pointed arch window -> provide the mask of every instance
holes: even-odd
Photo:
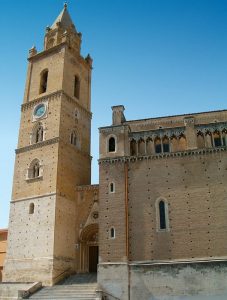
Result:
[[[29,168],[28,167],[27,179],[32,179],[41,178],[42,176],[42,171],[40,163],[38,159],[36,159],[32,161]]]
[[[77,135],[75,131],[74,130],[71,134],[70,139],[71,144],[75,146],[78,146],[78,140]]]
[[[47,90],[48,74],[48,70],[46,69],[42,71],[40,75],[40,85],[39,94],[45,93]]]
[[[213,134],[214,147],[218,147],[222,146],[221,136],[219,131],[215,131]]]
[[[116,183],[112,182],[109,184],[109,191],[110,193],[114,193],[115,191],[115,184]]]
[[[156,202],[156,217],[157,231],[169,231],[169,227],[168,210],[168,204],[165,200],[161,199]]]
[[[80,80],[78,76],[74,76],[74,95],[78,100],[80,97]]]
[[[110,230],[110,237],[111,239],[115,239],[116,235],[116,232],[114,227],[111,227]]]
[[[108,151],[111,152],[115,152],[116,150],[116,142],[114,137],[110,137],[108,141]]]

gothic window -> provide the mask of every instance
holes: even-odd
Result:
[[[132,156],[135,156],[137,153],[136,149],[136,145],[137,145],[135,140],[134,139],[130,141],[130,152]]]
[[[70,141],[72,145],[77,146],[78,142],[76,133],[74,130],[71,134]]]
[[[145,143],[143,139],[140,139],[138,143],[138,149],[139,155],[144,155],[145,153]]]
[[[170,152],[170,150],[169,139],[166,137],[164,137],[162,141],[163,143],[163,152],[165,153]]]
[[[110,193],[114,193],[115,191],[115,185],[112,181],[109,185],[109,191]]]
[[[74,96],[78,99],[79,99],[80,93],[80,81],[78,76],[75,76],[74,79]]]
[[[33,214],[34,212],[34,203],[30,203],[29,206],[29,214]]]
[[[162,151],[161,142],[160,138],[156,138],[155,141],[154,145],[155,143],[155,153],[161,153]]]
[[[42,71],[40,75],[40,88],[39,93],[41,94],[46,92],[47,90],[48,73],[48,70],[46,69]]]
[[[115,146],[116,142],[115,144],[115,138],[114,137],[110,137],[108,143],[108,151],[111,152],[115,152],[116,144]]]
[[[160,229],[166,229],[166,216],[165,207],[165,203],[162,199],[159,203],[159,224]]]
[[[219,131],[215,131],[213,134],[214,146],[217,147],[223,146],[222,145],[222,143],[220,133]]]
[[[115,238],[116,232],[115,234],[115,229],[116,228],[112,227],[110,229],[110,238],[113,239]]]
[[[38,159],[36,159],[32,161],[28,170],[28,179],[33,179],[41,177],[41,170],[40,163]]]

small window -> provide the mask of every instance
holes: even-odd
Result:
[[[77,136],[74,130],[71,134],[70,141],[72,145],[77,146]]]
[[[116,148],[115,142],[115,138],[114,137],[110,137],[109,139],[108,146],[108,151],[111,152],[115,152],[115,146]]]
[[[29,214],[34,214],[34,203],[30,203],[29,208]]]
[[[109,186],[109,191],[110,193],[114,193],[115,191],[115,185],[112,181]]]
[[[114,227],[111,227],[110,232],[110,238],[113,239],[115,238],[115,231]]]
[[[74,80],[74,96],[78,99],[79,99],[80,93],[80,81],[77,75],[76,77],[75,75]]]
[[[41,94],[46,92],[47,90],[48,73],[48,70],[44,70],[44,72],[43,70],[40,76],[40,88],[39,93]]]
[[[36,159],[32,161],[28,170],[27,177],[27,179],[31,179],[40,178],[42,177],[42,172],[39,160],[37,159]]]
[[[165,202],[161,200],[159,203],[159,217],[160,225],[160,229],[166,229],[166,217],[165,206]]]

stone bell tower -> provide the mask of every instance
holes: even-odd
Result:
[[[47,285],[53,284],[62,274],[77,270],[75,259],[76,254],[75,247],[76,242],[75,221],[77,209],[75,199],[75,186],[90,184],[91,163],[90,148],[90,132],[91,122],[90,101],[92,58],[88,55],[85,59],[80,55],[81,39],[81,33],[77,32],[68,12],[66,4],[64,8],[51,27],[47,27],[44,40],[44,50],[38,53],[34,46],[29,52],[27,77],[24,98],[21,110],[21,119],[18,144],[16,155],[11,206],[10,210],[8,247],[3,280],[13,282],[23,282],[40,281]]]

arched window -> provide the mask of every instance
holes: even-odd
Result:
[[[116,148],[115,142],[115,138],[114,137],[110,137],[108,143],[108,151],[111,152],[115,152],[115,146]]]
[[[112,181],[109,185],[109,191],[110,193],[114,193],[115,191],[115,185]]]
[[[115,229],[116,228],[112,227],[110,229],[110,238],[113,239],[115,238],[115,233],[116,235],[115,230]]]
[[[79,99],[80,93],[80,81],[78,76],[75,76],[74,79],[74,96],[78,99]]]
[[[162,199],[159,203],[159,224],[160,229],[166,229],[166,218],[165,203]]]
[[[160,138],[156,138],[154,143],[155,145],[155,153],[161,153],[162,151],[161,145],[161,141]]]
[[[30,203],[29,206],[29,214],[33,214],[34,212],[34,203]]]
[[[222,146],[222,143],[220,133],[219,131],[216,131],[213,133],[214,147],[218,147]]]
[[[48,72],[47,68],[46,70],[43,70],[40,75],[40,88],[39,93],[41,94],[46,92],[47,90],[48,73]]]
[[[77,146],[78,141],[77,140],[77,136],[75,131],[74,130],[71,134],[70,141],[72,145]]]
[[[141,155],[145,155],[145,141],[142,139],[141,138],[138,142],[138,154]]]
[[[164,137],[162,141],[163,147],[163,152],[166,153],[170,152],[170,148],[169,141],[168,137]]]
[[[132,156],[138,155],[137,154],[137,149],[136,151],[137,148],[136,147],[137,145],[135,140],[133,138],[130,142],[130,152]]]
[[[197,133],[197,147],[200,148],[204,148],[205,146],[205,142],[203,133],[200,131]]]
[[[41,170],[40,163],[38,159],[36,159],[32,161],[28,170],[28,179],[33,179],[41,177]]]

